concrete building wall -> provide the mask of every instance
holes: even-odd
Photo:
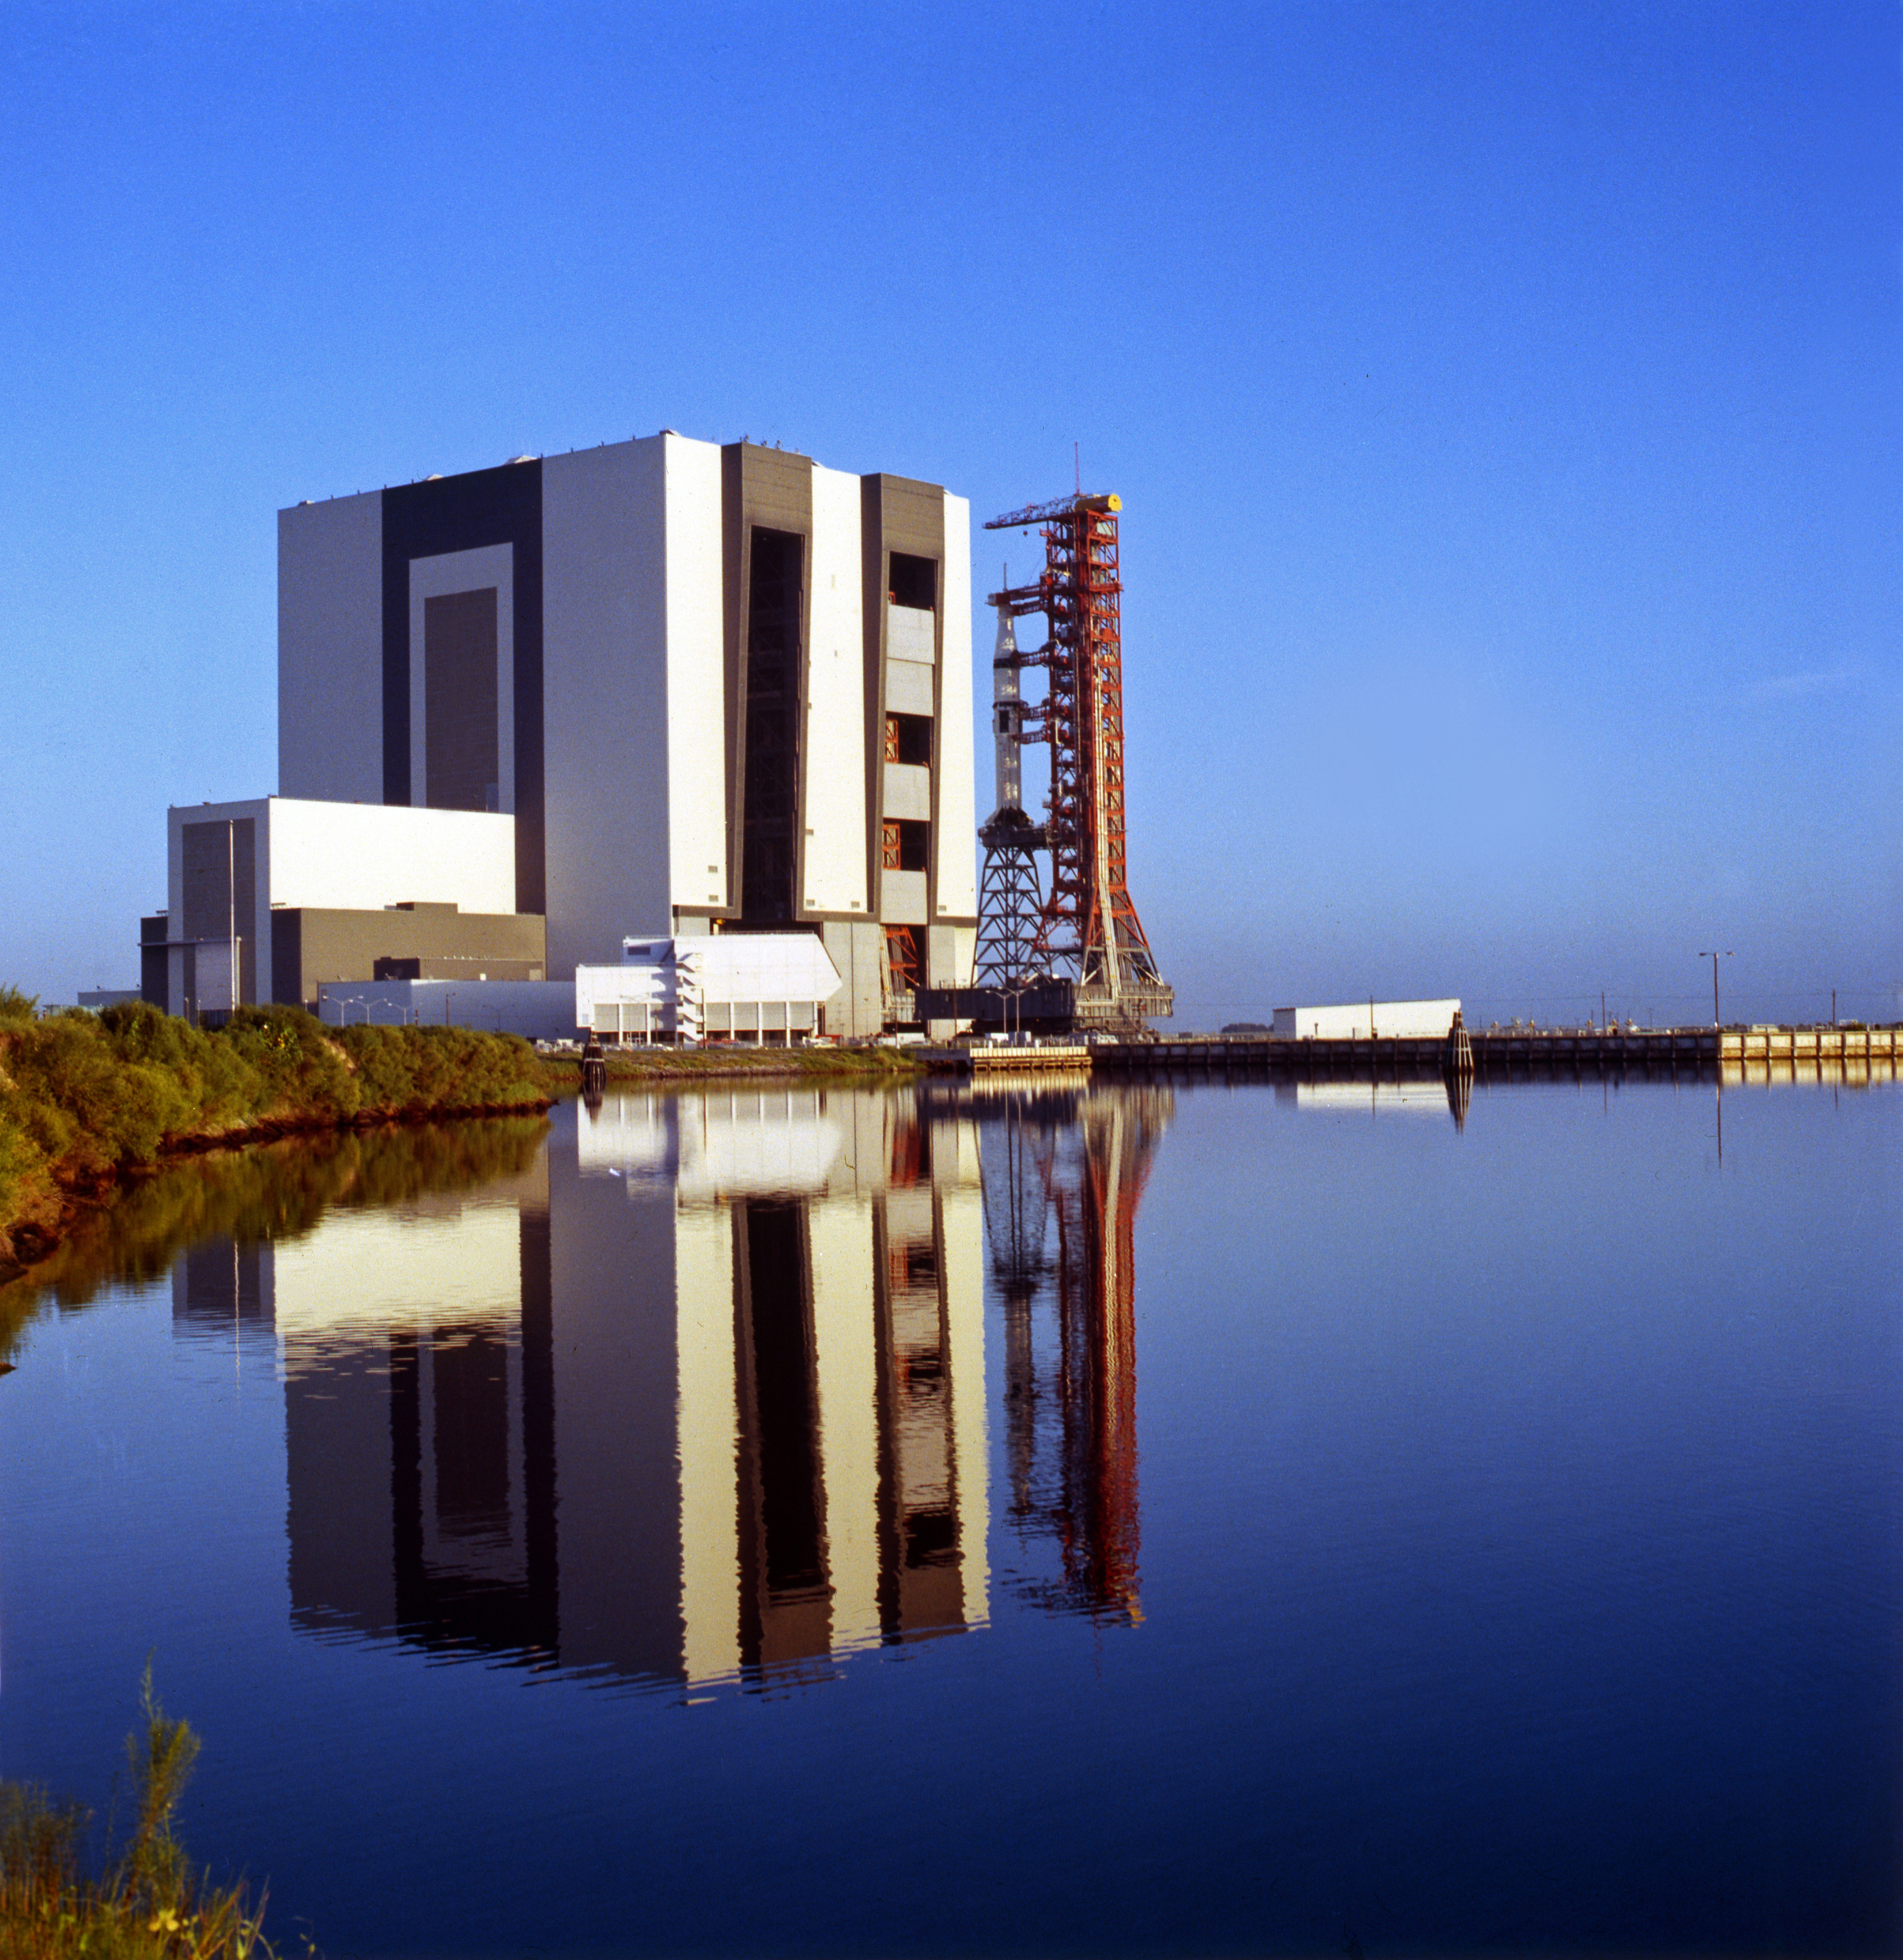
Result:
[[[811,1030],[818,1025],[818,1008],[840,993],[842,982],[821,940],[807,932],[686,936],[672,940],[628,942],[622,963],[614,965],[583,963],[575,969],[573,985],[574,1025],[605,1035],[692,1039],[753,1030]],[[727,1011],[749,1005],[775,1010],[766,1014]]]
[[[441,705],[431,700],[428,679],[430,661],[429,600],[492,592],[496,658],[492,679],[496,799],[492,809],[511,814],[516,808],[514,635],[514,546],[504,543],[414,559],[409,565],[409,739],[413,802],[438,808],[464,807],[452,803],[443,781],[431,782],[430,731],[441,713]]]
[[[272,798],[170,808],[167,814],[167,1007],[176,1013],[226,1010],[237,1002],[257,1000],[259,975],[268,975],[271,938]],[[206,893],[195,889],[194,870],[203,867],[208,848],[213,859],[224,854],[231,874],[227,904],[206,905]],[[239,939],[240,982],[234,1000],[231,984],[231,937]]]
[[[412,902],[454,904],[465,912],[498,914],[515,911],[514,822],[507,814],[366,804],[323,803],[278,797],[269,800],[268,888],[271,904],[341,909],[372,909]]]
[[[883,956],[878,925],[870,920],[831,920],[822,926],[823,942],[842,980],[842,990],[824,1008],[824,1032],[830,1036],[851,1039],[877,1034],[882,1025],[882,975]]]
[[[667,619],[666,728],[669,777],[667,864],[669,908],[652,918],[624,921],[621,931],[688,930],[684,909],[724,904],[732,885],[728,842],[727,734],[724,701],[724,555],[721,452],[718,445],[664,435]]]
[[[545,781],[550,968],[558,978],[571,974],[577,962],[615,959],[624,932],[667,922],[670,904],[670,598],[664,543],[667,438],[660,437],[547,459],[543,466]]]
[[[975,820],[972,730],[972,661],[971,639],[969,507],[966,499],[944,495],[944,554],[940,600],[942,649],[940,685],[940,725],[934,843],[936,879],[934,923],[975,927],[977,907]],[[957,977],[969,975],[969,964]]]
[[[880,916],[883,924],[924,926],[929,922],[928,873],[888,869],[883,871]]]
[[[167,815],[167,950],[142,953],[155,979],[163,962],[165,1004],[173,1013],[222,1011],[232,1004],[230,937],[239,939],[239,1001],[313,998],[308,986],[289,994],[281,982],[276,921],[287,910],[382,915],[388,908],[417,902],[456,906],[464,914],[512,914],[515,876],[512,820],[507,816],[271,797],[170,809]],[[409,944],[416,926],[393,915],[390,930],[363,961],[364,978],[374,956],[431,950]],[[539,921],[535,923],[532,953],[521,936],[476,927],[486,941],[506,938],[511,957],[542,959]],[[208,861],[219,876],[208,914],[203,876]]]
[[[867,739],[863,667],[861,493],[858,478],[814,466],[812,482],[813,527],[807,689],[802,764],[805,837],[804,904],[807,912],[834,914],[864,913],[867,905],[864,754]]]
[[[926,767],[888,761],[884,765],[884,814],[887,818],[926,822],[933,820],[932,772]]]
[[[380,803],[383,794],[382,747],[382,512],[380,496],[372,493],[296,507],[278,513],[278,790],[283,796]]]
[[[576,1034],[572,985],[563,981],[418,980],[320,982],[317,989],[318,1017],[327,1025],[454,1026],[515,1034],[531,1040],[571,1039]]]
[[[340,911],[294,907],[278,907],[271,915],[267,985],[260,996],[316,1010],[324,984],[348,985],[353,991],[376,982],[377,963],[387,959],[415,960],[417,981],[542,982],[547,976],[543,920],[533,915],[463,913],[451,905]],[[390,985],[405,984],[387,975]]]

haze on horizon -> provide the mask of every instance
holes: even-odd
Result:
[[[0,244],[11,271],[0,393],[14,465],[2,482],[8,724],[0,977],[52,1000],[137,979],[136,917],[162,903],[165,807],[275,788],[275,511],[294,502],[654,431],[782,442],[836,468],[903,469],[971,499],[979,707],[1000,562],[1029,569],[1035,540],[975,527],[1083,479],[1122,496],[1132,890],[1188,1029],[1309,1000],[1461,994],[1475,1019],[1614,1010],[1660,1020],[1709,1018],[1707,947],[1724,947],[1726,1019],[1903,1014],[1903,676],[1898,537],[1903,511],[1903,24],[1892,5],[1283,5],[1249,10],[789,8],[462,7],[16,6],[0,14]]]

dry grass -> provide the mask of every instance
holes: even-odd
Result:
[[[905,1049],[893,1046],[759,1048],[740,1044],[711,1044],[695,1049],[636,1045],[608,1049],[605,1058],[610,1082],[657,1083],[748,1076],[826,1080],[856,1080],[874,1084],[910,1079],[921,1073],[921,1064]],[[541,1079],[553,1095],[574,1093],[581,1086],[580,1058],[565,1055],[540,1057]]]
[[[55,1801],[36,1787],[0,1783],[0,1956],[11,1960],[268,1960],[273,1950],[263,1936],[263,1897],[253,1907],[245,1885],[218,1888],[193,1867],[173,1833],[173,1815],[197,1755],[199,1744],[186,1723],[167,1717],[153,1697],[149,1667],[142,1686],[141,1726],[127,1740],[136,1816],[130,1839],[93,1873],[84,1857],[91,1815],[80,1806]]]

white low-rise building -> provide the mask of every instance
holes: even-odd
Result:
[[[399,979],[319,983],[318,1017],[328,1026],[453,1026],[515,1034],[532,1040],[571,1040],[577,1031],[572,1013],[575,990],[565,981]]]
[[[1435,1038],[1446,1036],[1462,1002],[1457,998],[1406,1001],[1365,1001],[1348,1004],[1277,1007],[1273,1012],[1272,1032],[1278,1039],[1367,1039],[1372,1036],[1384,1038]]]
[[[842,980],[819,937],[810,933],[700,934],[682,938],[624,940],[622,961],[617,966],[577,966],[574,991],[576,1026],[604,1039],[686,1044],[710,1040],[784,1045],[823,1032],[823,1010],[841,992]]]

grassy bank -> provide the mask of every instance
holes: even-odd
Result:
[[[514,1037],[458,1028],[326,1028],[301,1010],[278,1007],[240,1010],[225,1027],[205,1031],[140,1004],[35,1018],[33,1001],[11,989],[0,989],[0,1278],[43,1258],[68,1231],[77,1213],[171,1156],[290,1134],[545,1108],[552,1091],[529,1045]]]
[[[244,1887],[219,1888],[190,1863],[173,1831],[174,1813],[199,1747],[187,1724],[167,1717],[153,1698],[148,1670],[138,1728],[127,1739],[133,1824],[123,1847],[106,1847],[94,1869],[84,1856],[91,1818],[83,1806],[53,1799],[34,1786],[0,1783],[0,1953],[8,1960],[62,1960],[83,1954],[96,1960],[265,1960],[273,1951],[262,1936],[263,1903],[253,1907]]]
[[[637,1045],[608,1048],[606,1058],[609,1082],[664,1083],[743,1077],[864,1081],[872,1084],[911,1079],[921,1072],[921,1066],[906,1050],[891,1046],[761,1048],[734,1044],[718,1044],[697,1048]],[[572,1094],[581,1087],[580,1057],[546,1055],[540,1058],[543,1080],[552,1095]]]

